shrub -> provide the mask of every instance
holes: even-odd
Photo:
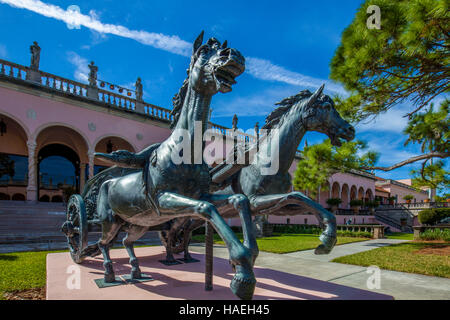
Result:
[[[410,200],[411,200],[415,197],[412,195],[406,195],[402,198],[407,201]]]
[[[437,229],[429,229],[419,234],[419,238],[422,240],[442,240],[447,242],[450,241],[450,230],[448,229],[441,229],[435,228]]]
[[[429,225],[433,225],[437,223],[445,218],[450,217],[450,208],[434,208],[430,209],[426,209],[419,212],[418,218],[420,223],[422,224]]]
[[[357,237],[368,238],[372,238],[372,233],[370,232],[362,231],[358,232],[354,231],[348,231],[346,230],[342,231],[338,230],[337,233],[338,236],[351,237]]]
[[[363,201],[358,199],[355,199],[350,201],[350,206],[354,207],[355,206],[359,206],[363,205]]]
[[[338,205],[342,203],[342,200],[339,198],[330,198],[326,200],[326,203],[332,206]]]
[[[374,208],[378,207],[380,203],[377,201],[368,201],[367,203],[366,201],[366,206],[370,208]]]
[[[322,230],[320,228],[312,226],[306,225],[274,225],[273,231],[274,233],[278,233],[309,234],[321,234]]]

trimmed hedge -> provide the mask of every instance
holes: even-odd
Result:
[[[368,238],[372,238],[372,233],[370,232],[365,232],[343,231],[337,231],[337,235],[339,236],[348,237],[355,237]]]
[[[425,209],[419,212],[418,218],[420,223],[426,225],[432,225],[436,224],[440,221],[445,218],[450,217],[450,208],[432,208],[428,209]]]
[[[289,225],[285,224],[287,225],[274,225],[273,232],[276,233],[282,233],[303,234],[317,234],[317,235],[322,233],[322,230],[319,228],[306,225]]]

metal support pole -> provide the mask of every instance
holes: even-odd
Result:
[[[205,226],[205,290],[210,292],[213,288],[213,239],[214,231],[213,227],[210,223],[206,223]]]

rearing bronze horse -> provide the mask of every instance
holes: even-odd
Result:
[[[132,267],[131,278],[139,278],[141,274],[133,248],[133,243],[142,236],[151,227],[163,224],[175,218],[194,217],[210,222],[227,245],[230,255],[230,261],[236,273],[230,284],[231,290],[241,299],[252,299],[256,281],[253,271],[253,264],[258,252],[257,246],[253,232],[248,199],[242,195],[214,195],[209,193],[211,180],[208,167],[201,156],[200,164],[194,164],[195,153],[191,153],[190,163],[175,164],[171,156],[179,151],[179,137],[176,130],[188,131],[190,138],[194,137],[194,124],[200,122],[204,133],[206,129],[211,97],[218,92],[230,92],[235,80],[245,69],[245,59],[237,50],[227,47],[226,43],[221,45],[216,39],[212,38],[202,45],[203,32],[194,43],[188,76],[174,101],[174,130],[169,138],[160,144],[154,145],[135,155],[136,167],[144,167],[143,172],[137,172],[104,181],[101,185],[96,202],[98,218],[102,225],[102,237],[98,244],[104,258],[105,282],[114,281],[115,277],[109,253],[110,244],[123,227],[129,233],[123,242],[129,254]],[[219,213],[219,208],[237,209],[244,227],[244,244],[241,243]]]

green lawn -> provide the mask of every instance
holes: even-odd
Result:
[[[41,251],[39,252],[23,252],[0,254],[0,300],[4,299],[3,294],[8,291],[18,291],[28,289],[45,287],[46,275],[46,257],[47,253],[60,252],[62,251]]]
[[[306,234],[280,234],[274,233],[274,236],[257,239],[258,246],[260,251],[263,251],[275,253],[286,253],[305,250],[314,249],[321,243],[318,235]],[[368,240],[367,238],[343,237],[338,237],[337,245]],[[204,242],[204,235],[195,235],[192,241]],[[224,244],[218,234],[214,234],[214,242],[218,244]],[[242,241],[242,233],[237,233],[237,235]]]
[[[393,245],[355,254],[337,258],[331,261],[340,263],[367,266],[375,265],[383,269],[441,277],[450,278],[450,257],[448,253],[450,246],[449,242],[441,244],[437,243],[415,242],[408,242]]]
[[[414,235],[412,234],[414,233],[406,233],[398,232],[394,232],[392,233],[384,235],[387,237],[385,238],[392,239],[409,240],[413,240]]]

